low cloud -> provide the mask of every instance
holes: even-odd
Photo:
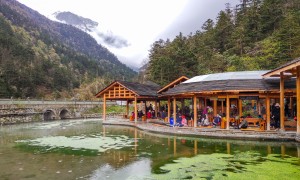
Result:
[[[103,34],[105,33],[99,32],[97,34],[103,41],[103,42],[112,47],[120,49],[121,48],[122,48],[130,46],[130,43],[126,40],[121,37],[114,35],[111,33]]]

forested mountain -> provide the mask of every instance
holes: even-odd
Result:
[[[27,97],[34,98],[51,98],[74,97],[76,92],[73,90],[85,84],[96,82],[102,82],[96,86],[104,85],[114,79],[121,79],[130,80],[137,75],[135,72],[120,62],[115,55],[99,44],[88,34],[70,25],[52,21],[41,15],[37,12],[14,0],[0,0],[0,94],[0,98],[8,98],[13,96],[15,98],[23,98]],[[102,87],[97,87],[90,93],[95,93]]]
[[[231,71],[258,70],[269,70],[277,67],[297,57],[300,57],[300,0],[241,0],[240,4],[234,8],[227,4],[225,9],[220,11],[215,21],[208,19],[198,31],[185,37],[181,32],[174,40],[159,40],[152,44],[149,56],[149,65],[147,69],[147,78],[161,85],[164,85],[177,78],[183,75],[191,77],[197,75],[220,72]]]

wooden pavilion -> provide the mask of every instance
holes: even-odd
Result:
[[[198,119],[198,109],[201,109],[207,106],[207,99],[211,102],[213,109],[213,117],[219,112],[226,113],[226,126],[229,130],[229,123],[232,118],[230,115],[230,110],[233,105],[238,108],[238,115],[242,116],[242,101],[245,100],[264,100],[264,104],[266,104],[266,110],[267,130],[270,130],[270,99],[277,100],[280,96],[280,78],[263,78],[262,75],[267,73],[270,71],[244,71],[240,72],[231,72],[210,74],[194,77],[162,93],[160,97],[170,97],[173,101],[174,108],[176,103],[176,99],[187,98],[193,98],[193,112],[194,116],[193,119]],[[291,79],[285,81],[284,87],[289,95],[293,96],[295,89],[295,80]],[[218,110],[218,104],[221,104],[221,110]],[[195,128],[197,126],[196,121],[193,122]],[[259,109],[260,104],[256,103]],[[173,115],[175,120],[176,118],[175,113]],[[226,110],[222,107],[226,105]]]
[[[157,102],[158,98],[157,92],[160,88],[161,87],[154,83],[144,84],[142,84],[134,82],[118,81],[114,81],[109,85],[105,88],[96,94],[97,99],[98,98],[103,98],[103,119],[105,122],[106,118],[106,101],[109,100],[119,100],[126,101],[126,114],[128,117],[129,106],[129,102],[134,101],[135,121],[137,121],[137,105],[138,101],[153,101]],[[157,107],[157,105],[154,106]]]
[[[106,105],[106,100],[127,100],[127,116],[128,114],[128,102],[134,101],[135,107],[135,112],[137,112],[137,101],[153,101],[168,100],[168,107],[170,107],[173,100],[173,109],[176,109],[176,100],[181,99],[192,99],[193,120],[198,119],[198,110],[206,106],[208,101],[213,106],[213,116],[220,112],[226,113],[226,129],[229,129],[230,115],[232,106],[237,108],[238,115],[241,116],[243,111],[242,106],[243,100],[256,101],[257,109],[261,110],[261,101],[265,106],[266,130],[270,130],[270,113],[271,102],[280,102],[281,107],[284,107],[284,98],[297,98],[297,119],[300,119],[300,101],[298,97],[300,97],[300,57],[280,67],[270,71],[251,71],[229,72],[203,75],[194,77],[190,79],[184,76],[177,79],[162,88],[154,84],[150,85],[121,81],[115,81],[95,95],[97,98],[103,98],[103,118],[105,121]],[[281,129],[284,130],[284,108],[281,108],[281,120],[280,118]],[[297,134],[300,135],[300,125],[298,120],[297,125]],[[168,118],[171,117],[170,108],[168,108]],[[172,115],[176,123],[176,111]],[[197,127],[197,122],[193,121],[193,126]],[[137,119],[137,113],[135,113],[135,122]]]
[[[300,88],[300,58],[298,58],[281,66],[262,75],[266,78],[271,77],[280,77],[280,106],[283,107],[284,105],[284,98],[286,89],[285,86],[285,82],[288,80],[292,79],[296,79],[295,86],[296,84],[296,91],[295,89],[297,100],[296,99],[296,104],[297,110],[296,108],[297,116],[297,136],[300,137]],[[281,108],[281,111],[280,116],[281,114],[280,121],[281,127],[285,126],[284,125],[284,110],[285,109]]]

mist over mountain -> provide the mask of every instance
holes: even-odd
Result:
[[[71,12],[56,12],[52,14],[54,20],[70,25],[71,25],[88,33],[100,44],[106,45],[106,46],[118,49],[130,46],[130,43],[125,39],[116,35],[111,31],[107,31],[104,27],[98,27],[99,23],[88,18],[85,18],[75,14]]]
[[[92,36],[81,30],[71,25],[53,21],[20,3],[14,0],[0,1],[0,55],[2,58],[0,60],[0,97],[30,97],[37,98],[44,97],[57,98],[74,96],[75,89],[80,88],[85,84],[98,80],[97,88],[91,88],[94,90],[90,94],[96,93],[98,89],[115,79],[119,79],[130,80],[136,76],[135,72],[124,64],[119,61],[117,57],[106,48],[98,43]],[[86,29],[91,29],[99,24],[98,23],[88,19],[77,16],[71,13],[64,13],[57,16],[64,21],[75,24]]]
[[[98,26],[98,22],[96,22],[90,19],[82,17],[70,12],[56,12],[52,15],[58,20],[74,26],[85,31],[91,32],[92,30]]]

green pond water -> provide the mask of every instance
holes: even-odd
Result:
[[[102,125],[102,121],[94,119],[86,120],[70,120],[16,125],[0,127],[0,180],[10,179],[14,180],[23,179],[89,179],[93,180],[110,179],[134,179],[144,179],[148,180],[161,179],[248,179],[300,179],[300,143],[246,141],[185,137],[162,135],[141,131],[130,127]]]

